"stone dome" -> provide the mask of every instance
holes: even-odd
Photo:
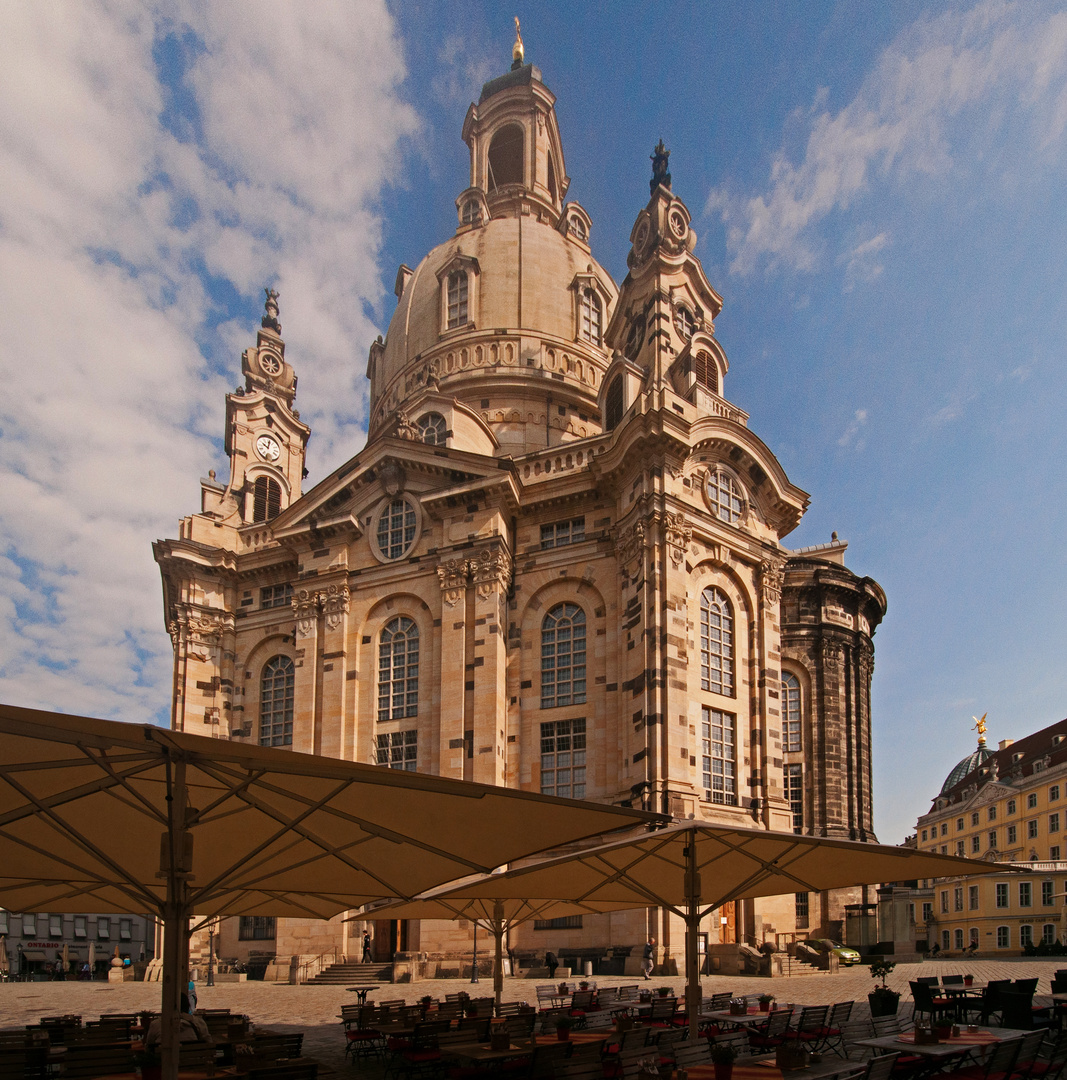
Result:
[[[990,750],[983,741],[977,749],[959,762],[951,771],[945,781],[939,794],[945,795],[953,788],[990,758],[994,756],[994,751]]]
[[[509,216],[490,220],[439,245],[422,260],[405,285],[388,329],[378,385],[386,388],[412,362],[459,339],[502,330],[520,331],[565,345],[576,342],[575,292],[582,277],[595,277],[609,297],[602,314],[602,327],[606,328],[618,293],[612,277],[594,260],[586,246],[539,219]],[[476,261],[477,284],[468,327],[450,334],[442,329],[442,271],[458,258]]]

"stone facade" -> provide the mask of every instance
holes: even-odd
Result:
[[[486,86],[462,126],[471,156],[470,186],[457,197],[457,232],[396,280],[398,304],[387,335],[370,347],[370,434],[365,448],[306,493],[300,487],[308,431],[292,407],[296,388],[272,295],[255,345],[244,353],[245,386],[227,398],[228,482],[204,479],[201,512],[181,521],[179,538],[155,544],[175,653],[174,726],[321,754],[763,828],[872,839],[870,728],[871,637],[886,609],[881,588],[844,568],[844,542],[792,553],[781,544],[809,503],[724,391],[729,362],[713,331],[722,303],[696,258],[689,211],[672,189],[665,149],[657,147],[650,200],[633,225],[627,275],[619,288],[591,255],[589,214],[564,199],[568,185],[553,98],[536,67],[520,63]],[[582,927],[515,928],[510,941],[519,952],[629,949],[653,931],[668,955],[682,955],[682,930],[665,911],[586,918]],[[710,921],[709,943],[840,932],[843,897],[809,897],[807,918],[793,896],[743,904]],[[469,928],[428,923],[402,930],[407,946],[444,958],[469,950]],[[278,952],[303,951],[279,929]]]

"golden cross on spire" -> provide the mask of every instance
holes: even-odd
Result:
[[[516,35],[516,39],[513,48],[513,60],[521,64],[524,59],[524,47],[521,35],[519,16],[514,16]]]

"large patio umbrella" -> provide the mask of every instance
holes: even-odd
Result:
[[[564,901],[548,899],[537,900],[519,897],[473,898],[466,895],[466,883],[454,883],[427,892],[411,900],[367,906],[352,916],[353,920],[386,917],[392,919],[431,919],[450,920],[465,919],[486,930],[494,938],[494,992],[497,1006],[501,1003],[503,986],[503,939],[510,928],[533,919],[549,919],[586,913],[597,914],[632,908],[639,905],[631,903]],[[470,883],[482,883],[483,877],[471,879]],[[501,876],[495,873],[490,879]]]
[[[9,960],[6,941],[6,936],[0,934],[0,974],[7,974],[9,970]]]
[[[12,910],[155,912],[164,924],[162,1009],[165,1073],[176,1077],[179,997],[188,967],[188,920],[192,915],[277,914],[327,918],[378,897],[408,897],[463,874],[482,873],[533,852],[657,819],[640,812],[178,733],[152,726],[127,724],[0,706],[0,905]]]
[[[701,920],[723,904],[732,900],[920,878],[936,878],[1005,872],[1006,866],[905,848],[687,821],[611,843],[589,848],[466,881],[451,889],[451,897],[492,902],[556,900],[585,904],[598,911],[600,905],[665,907],[686,921],[687,1004],[691,1035],[695,1035],[701,994],[697,953],[697,931]]]

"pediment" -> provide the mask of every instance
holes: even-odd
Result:
[[[272,521],[272,531],[275,538],[284,542],[312,533],[325,536],[349,535],[355,537],[363,535],[366,515],[383,497],[409,493],[429,508],[443,500],[469,499],[473,492],[499,487],[514,488],[510,470],[496,459],[400,438],[382,438],[347,462],[305,494]]]
[[[991,781],[983,785],[970,801],[964,803],[965,806],[972,807],[983,806],[1016,793],[1015,789],[1009,785]]]

